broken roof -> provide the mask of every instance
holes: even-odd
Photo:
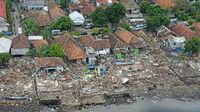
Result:
[[[43,11],[33,10],[28,12],[28,16],[37,22],[39,26],[46,26],[50,24],[51,22],[51,20],[47,12]]]
[[[57,39],[57,42],[63,47],[65,54],[69,60],[84,59],[86,58],[86,55],[84,51],[76,41],[71,37],[70,36],[69,34],[65,34],[63,35]]]
[[[116,37],[117,36],[112,33],[108,34],[109,36],[109,41],[112,49],[119,48],[124,48],[128,46],[122,41]]]
[[[47,46],[48,44],[49,43],[45,40],[34,40],[33,42],[32,40],[33,47],[37,50],[43,47],[43,46]]]
[[[59,66],[65,66],[64,60],[62,58],[58,57],[45,57],[39,58],[41,57],[37,57],[35,58],[36,64],[36,66],[39,68],[56,67]]]
[[[19,34],[21,35],[17,35],[14,39],[13,37],[12,44],[12,48],[17,49],[30,48],[29,42],[27,37],[23,35]]]
[[[0,39],[0,53],[8,53],[10,50],[12,41],[9,39],[3,37],[1,38]]]

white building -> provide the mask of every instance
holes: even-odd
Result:
[[[169,47],[173,50],[180,49],[184,47],[186,41],[185,37],[173,37],[175,38],[168,39],[168,43]]]
[[[83,15],[76,11],[75,11],[71,13],[70,12],[69,16],[72,21],[73,21],[74,25],[80,25],[84,24],[85,18],[84,19]]]
[[[11,46],[12,41],[9,39],[3,37],[1,38],[0,39],[0,53],[9,53]]]

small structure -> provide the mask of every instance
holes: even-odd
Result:
[[[90,69],[94,69],[96,65],[96,60],[97,60],[95,56],[96,56],[94,49],[90,47],[91,48],[86,48],[86,52],[87,56],[86,62],[88,63],[88,68]]]
[[[28,36],[28,40],[31,41],[39,40],[43,40],[43,36]]]
[[[6,0],[0,0],[0,32],[7,31],[8,31],[8,28],[9,24],[5,21],[7,21],[6,17],[7,19],[6,10]]]
[[[29,50],[30,46],[29,42],[27,37],[21,34],[17,35],[12,41],[11,50],[11,54],[15,56],[18,55],[26,55]]]
[[[44,11],[33,10],[28,12],[28,16],[38,23],[39,26],[45,26],[50,25],[51,21],[51,20],[48,13]]]
[[[35,58],[36,64],[36,68],[39,72],[39,70],[44,70],[48,73],[54,71],[63,71],[65,66],[66,66],[63,59],[58,57],[47,57],[41,58],[37,57]]]
[[[63,34],[65,35],[60,35],[62,36],[57,39],[58,44],[60,44],[64,50],[65,54],[65,55],[68,59],[69,60],[81,60],[86,59],[87,56],[84,51],[81,47],[77,41],[76,43],[76,40],[69,36],[71,35],[68,34]]]
[[[85,18],[84,19],[83,15],[76,11],[75,11],[71,13],[70,12],[69,16],[72,21],[73,21],[74,25],[80,25],[84,24]]]
[[[184,47],[186,40],[184,37],[173,37],[175,38],[168,39],[168,43],[170,48],[175,51],[179,52],[181,48],[182,49]]]
[[[96,6],[98,7],[103,5],[104,6],[109,6],[115,3],[118,3],[118,0],[96,0]]]
[[[3,37],[1,38],[0,39],[0,53],[9,53],[11,46],[12,41],[9,39]]]
[[[22,0],[24,1],[19,0],[22,2],[22,6],[24,9],[29,11],[30,10],[36,10],[34,9],[38,10],[42,10],[45,4],[44,0]]]

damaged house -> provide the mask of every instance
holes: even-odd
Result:
[[[35,59],[36,67],[37,71],[41,71],[42,70],[46,71],[46,73],[57,71],[63,71],[65,66],[67,65],[65,64],[63,59],[58,57],[41,57],[43,58],[36,57]]]
[[[80,42],[83,46],[84,47],[89,47],[93,49],[94,49],[96,55],[101,55],[110,54],[111,47],[108,39],[96,39],[94,36],[90,35],[85,35],[81,37],[80,38]]]

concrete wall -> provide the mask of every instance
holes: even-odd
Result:
[[[11,55],[26,55],[29,50],[29,48],[17,49],[11,48]]]
[[[105,48],[107,49],[104,49],[96,51],[97,56],[98,55],[101,55],[110,54],[110,48]]]

